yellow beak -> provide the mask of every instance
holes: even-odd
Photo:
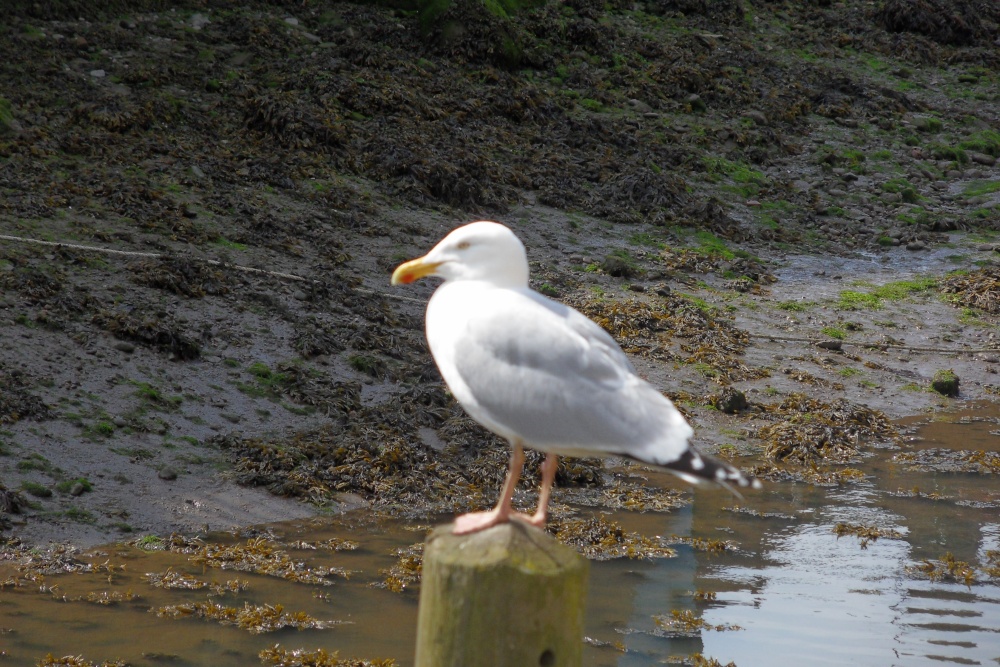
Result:
[[[404,263],[395,269],[392,275],[391,282],[392,285],[409,284],[419,279],[433,274],[442,262],[428,262],[424,256]]]

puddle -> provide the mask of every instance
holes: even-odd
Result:
[[[694,503],[668,514],[611,513],[608,517],[641,534],[730,540],[737,548],[717,554],[676,543],[677,557],[654,561],[593,562],[584,664],[588,666],[646,666],[697,653],[740,666],[997,664],[1000,660],[1000,580],[990,579],[982,569],[1000,546],[1000,483],[989,474],[935,472],[895,460],[899,450],[879,450],[860,466],[869,476],[865,483],[839,488],[819,488],[798,484],[770,484],[735,511],[732,496],[714,490],[697,490]],[[426,526],[372,520],[357,511],[344,518],[299,521],[267,527],[291,560],[303,563],[295,577],[339,567],[349,573],[325,576],[329,586],[200,565],[188,555],[112,546],[76,558],[93,566],[94,573],[47,575],[14,587],[8,578],[20,576],[10,563],[0,564],[0,664],[33,665],[47,654],[80,656],[96,663],[119,658],[132,665],[248,666],[262,664],[257,654],[270,647],[338,652],[342,658],[395,659],[399,666],[412,665],[417,601],[414,586],[400,594],[378,586],[398,559],[396,552],[423,540]],[[913,438],[907,449],[1000,449],[1000,407],[977,406],[925,424],[913,419],[903,424]],[[287,629],[257,634],[200,617],[162,618],[150,609],[209,601],[238,609],[281,604],[284,611],[339,623],[323,629]],[[208,591],[154,589],[144,575],[169,571],[217,584],[246,581],[246,589],[209,596]],[[961,575],[933,581],[917,570],[926,560],[942,573],[940,560],[948,554],[971,565],[976,580],[967,585]],[[837,524],[875,527],[898,534],[862,544],[857,535],[836,536]],[[666,621],[687,611],[708,627],[675,628]],[[332,538],[356,540],[357,549],[334,551],[317,544]],[[246,542],[246,538],[220,537],[225,543]]]
[[[933,247],[918,251],[910,251],[900,246],[877,252],[859,251],[848,257],[839,258],[833,263],[829,258],[812,255],[788,255],[774,273],[779,285],[795,290],[801,289],[803,284],[808,284],[812,298],[836,295],[840,290],[852,288],[852,282],[860,277],[874,284],[910,279],[919,276],[949,271],[956,268],[953,258],[962,256],[963,252],[951,247]],[[829,282],[817,281],[817,276],[826,276]],[[831,293],[814,294],[815,290],[825,290]],[[983,257],[988,256],[987,252],[982,252]]]

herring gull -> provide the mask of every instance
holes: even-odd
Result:
[[[541,528],[544,522],[559,455],[580,457],[618,455],[663,468],[691,483],[708,481],[727,486],[759,487],[759,482],[726,463],[701,454],[689,443],[694,432],[672,402],[639,376],[619,346],[605,330],[579,312],[528,288],[529,265],[524,245],[511,230],[497,222],[479,221],[455,229],[424,256],[401,264],[392,274],[392,285],[408,284],[427,275],[444,278],[426,306],[426,335],[430,351],[450,391],[472,418],[510,443],[512,449],[508,474],[498,503],[492,510],[461,515],[455,519],[454,534],[472,533],[515,518]],[[545,452],[537,511],[532,515],[514,512],[511,502],[524,463],[524,446]]]

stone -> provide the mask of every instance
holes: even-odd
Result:
[[[603,261],[601,267],[607,274],[615,277],[630,278],[636,276],[638,272],[635,267],[624,259],[614,255],[609,255]]]
[[[992,166],[996,164],[997,158],[987,154],[971,151],[966,151],[967,156],[971,161],[981,165]]]
[[[637,113],[644,114],[648,113],[652,111],[650,105],[638,99],[633,98],[628,101],[628,103]]]
[[[707,110],[707,105],[698,94],[691,94],[684,100],[690,107],[693,112],[703,112]]]
[[[172,481],[177,479],[177,472],[173,468],[167,467],[160,470],[157,475],[161,480],[168,481]]]
[[[736,388],[730,386],[723,389],[720,393],[717,404],[717,408],[722,412],[728,414],[735,414],[747,409],[749,404],[744,393]]]
[[[960,379],[951,369],[937,371],[932,379],[931,386],[933,390],[947,397],[954,397],[958,396]]]
[[[926,248],[926,244],[922,241],[911,241],[905,245],[907,250],[916,251],[922,250]]]
[[[200,31],[203,27],[211,22],[206,16],[200,13],[196,13],[191,16],[190,21],[191,26],[193,30]]]

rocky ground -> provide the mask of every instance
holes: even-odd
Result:
[[[674,398],[695,424],[700,444],[767,478],[850,484],[849,462],[873,442],[903,442],[889,419],[943,409],[956,400],[993,399],[999,390],[1000,168],[999,10],[990,2],[932,0],[869,2],[556,2],[492,13],[473,3],[396,8],[315,1],[253,3],[140,1],[16,3],[1,19],[0,106],[0,476],[4,532],[31,543],[66,541],[87,545],[137,534],[226,528],[360,506],[423,516],[492,503],[504,472],[505,448],[466,417],[444,390],[422,339],[422,306],[434,286],[387,287],[393,266],[430,248],[447,230],[470,219],[493,218],[512,226],[528,245],[536,289],[578,307],[613,333],[646,376]],[[559,472],[559,503],[659,502],[622,475],[593,461],[567,461]],[[981,457],[969,469],[993,475],[1000,462]]]

